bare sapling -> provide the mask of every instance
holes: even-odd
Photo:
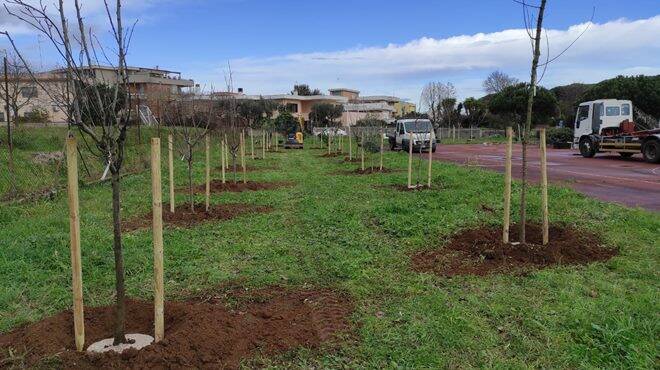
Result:
[[[361,169],[363,173],[365,170],[365,149],[366,143],[364,139],[364,131],[363,129],[361,136]]]
[[[348,129],[348,135],[349,153],[349,161],[352,161],[353,157],[352,144],[351,127],[349,124]]]
[[[207,213],[209,211],[210,203],[210,184],[211,180],[210,167],[210,133],[207,132],[207,134],[205,137],[205,209]]]
[[[413,188],[412,183],[412,171],[413,151],[413,136],[411,131],[410,133],[408,133],[409,150],[408,167],[408,185],[407,183],[408,188]]]
[[[65,2],[61,0],[54,5],[54,12],[41,2],[22,0],[5,0],[5,11],[46,38],[56,50],[64,67],[61,71],[66,89],[54,91],[45,86],[43,81],[37,77],[17,47],[10,33],[2,32],[31,78],[67,116],[70,129],[75,128],[79,130],[90,150],[104,164],[111,175],[113,234],[113,247],[115,267],[115,291],[114,344],[126,343],[125,328],[125,305],[124,266],[122,243],[120,179],[125,157],[125,144],[132,113],[131,94],[129,94],[126,57],[133,28],[124,26],[122,15],[122,0],[117,0],[112,8],[107,0],[103,2],[111,36],[101,38],[94,34],[95,27],[88,27],[84,22],[80,0],[73,0],[73,11],[65,7]],[[109,77],[90,73],[97,65],[110,65],[117,71]],[[69,30],[72,25],[75,31]]]
[[[433,142],[435,138],[433,130],[430,131],[429,138],[428,159],[428,175],[427,184],[428,188],[432,188],[432,176],[433,152],[432,147],[433,149]]]
[[[379,171],[382,172],[383,170],[383,166],[384,146],[384,133],[382,129],[380,132],[380,162]]]
[[[240,144],[241,166],[243,177],[243,183],[247,182],[246,170],[245,157],[245,135],[244,131],[241,131]]]
[[[250,135],[249,133],[250,139],[251,155],[251,159],[254,160],[255,158],[254,146],[254,142],[253,129],[251,128],[249,129]]]
[[[176,140],[178,152],[186,162],[187,166],[188,190],[189,205],[191,212],[195,212],[194,196],[195,192],[193,181],[193,168],[196,150],[199,145],[206,137],[209,132],[209,128],[212,120],[214,111],[213,107],[206,104],[202,104],[195,94],[190,93],[188,94],[182,94],[176,99],[169,102],[164,108],[163,122],[169,127],[171,135],[180,138]]]

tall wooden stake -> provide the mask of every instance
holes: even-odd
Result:
[[[265,131],[262,131],[262,159],[265,159],[266,157],[266,135]]]
[[[327,141],[327,145],[328,153],[330,156],[331,152],[331,138],[329,129],[326,127]]]
[[[408,171],[408,188],[412,188],[412,164],[413,144],[413,138],[412,133],[409,133],[409,150]]]
[[[365,170],[364,158],[365,152],[365,151],[364,132],[364,130],[361,135],[361,169],[363,173]]]
[[[276,131],[274,134],[275,151],[276,152],[278,152],[279,148],[278,150],[278,134]]]
[[[383,165],[384,147],[384,134],[382,130],[381,129],[380,136],[380,168],[379,168],[382,173],[383,170]]]
[[[174,179],[173,156],[173,138],[172,134],[168,134],[168,160],[169,182],[169,190],[170,210],[171,214],[175,212],[175,202]]]
[[[205,204],[206,210],[208,213],[210,206],[210,134],[207,132],[205,139]]]
[[[16,177],[14,165],[13,150],[13,141],[11,123],[11,115],[9,103],[9,99],[8,70],[8,65],[7,58],[5,55],[4,59],[4,76],[5,98],[5,111],[7,126],[7,133],[8,155],[8,169],[11,187],[12,194],[16,193]]]
[[[549,224],[548,201],[548,191],[547,168],[546,132],[546,128],[540,128],[540,141],[541,163],[541,182],[542,204],[542,223],[543,231],[542,229],[543,245],[547,245],[549,241]]]
[[[164,339],[164,316],[163,255],[163,231],[162,210],[161,177],[161,163],[160,142],[160,138],[152,138],[151,147],[152,190],[153,238],[154,268],[154,338],[156,343]],[[207,145],[207,154],[208,152],[208,143]]]
[[[349,124],[348,128],[348,132],[349,150],[349,161],[352,161],[352,140],[351,131],[351,127]]]
[[[254,143],[253,130],[254,129],[250,128],[250,132],[251,148],[251,159],[254,160],[255,158],[254,147]]]
[[[240,137],[240,146],[241,164],[243,176],[243,184],[247,183],[246,175],[245,156],[245,138],[244,133],[242,130]]]
[[[507,137],[505,167],[505,179],[503,221],[503,243],[509,243],[510,216],[511,202],[511,193],[512,159],[513,132],[511,127],[507,127],[506,132]]]
[[[429,144],[428,153],[429,151],[428,160],[428,180],[427,185],[430,189],[431,188],[432,182],[432,169],[433,157],[432,159],[433,149],[432,151],[433,141],[435,140],[433,132],[431,132],[429,136]]]
[[[70,246],[72,273],[73,303],[75,343],[78,351],[82,351],[84,346],[85,340],[82,283],[82,271],[81,260],[80,237],[79,202],[78,193],[78,181],[77,146],[75,137],[69,137],[66,141],[67,165],[68,191],[69,218],[70,224]]]
[[[223,139],[220,144],[221,158],[221,165],[222,183],[225,184],[226,182],[226,178],[227,158],[227,154],[226,149],[225,151],[226,145],[224,139]]]

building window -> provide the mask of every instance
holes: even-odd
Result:
[[[23,98],[36,98],[38,95],[36,86],[26,86],[21,88],[21,94]]]
[[[291,113],[298,113],[298,104],[292,103],[288,103],[286,106],[286,110]]]

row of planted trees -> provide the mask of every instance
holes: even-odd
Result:
[[[67,115],[69,144],[67,148],[67,158],[75,158],[78,152],[73,139],[76,130],[82,140],[76,145],[84,145],[105,167],[110,175],[113,240],[112,247],[114,258],[115,286],[114,332],[112,341],[115,345],[129,343],[125,331],[125,278],[122,237],[121,196],[121,177],[126,158],[126,142],[128,133],[138,117],[134,114],[135,101],[128,75],[127,56],[134,23],[126,27],[122,13],[123,0],[103,1],[107,22],[90,27],[86,24],[80,0],[49,2],[36,2],[24,0],[5,0],[5,7],[8,13],[44,37],[59,56],[65,78],[61,89],[50,89],[30,66],[11,34],[3,32],[30,80],[40,88]],[[241,153],[245,154],[246,130],[256,122],[258,107],[239,104],[233,98],[204,99],[191,94],[164,103],[164,119],[173,138],[167,148],[175,149],[187,163],[192,208],[192,170],[197,147],[203,142],[210,142],[210,133],[215,133],[223,150],[223,169],[231,167],[237,182],[238,160]],[[77,202],[70,199],[72,253],[76,347],[81,351],[84,343],[84,331],[82,327],[82,291],[80,279],[81,272],[79,218]],[[111,76],[100,76],[90,72],[98,65],[108,65],[117,71]],[[69,181],[69,198],[77,193],[77,182]],[[76,161],[70,161],[68,170],[70,180],[77,165]],[[97,30],[108,31],[111,37],[97,37]],[[227,91],[231,92],[232,86],[229,82]],[[167,161],[173,162],[173,153]]]

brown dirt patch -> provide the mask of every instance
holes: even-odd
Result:
[[[246,168],[246,172],[250,173],[251,172],[258,172],[267,171],[278,170],[281,168],[274,166],[262,166],[260,167],[247,165]],[[221,173],[222,170],[220,166],[219,166],[214,169],[217,173]],[[232,174],[231,170],[226,170],[226,175],[228,179],[231,173]],[[242,174],[242,170],[239,166],[238,168],[238,174],[239,176],[241,172]],[[255,158],[256,161],[263,160],[260,158]]]
[[[395,169],[390,169],[383,167],[382,171],[379,167],[366,167],[363,171],[360,167],[354,170],[346,172],[350,174],[361,175],[366,175],[382,173],[389,173],[400,172],[403,170]]]
[[[280,188],[293,186],[293,183],[289,182],[260,182],[248,181],[244,184],[241,179],[235,183],[232,181],[227,181],[223,184],[221,180],[213,179],[210,183],[210,189],[211,193],[232,192],[254,191],[267,190],[271,190]],[[205,184],[195,185],[193,191],[197,194],[205,194]],[[179,188],[178,191],[187,193],[189,188]]]
[[[415,186],[411,188],[408,188],[407,184],[393,184],[395,185],[384,186],[387,187],[392,188],[399,191],[406,192],[415,192],[431,190],[436,190],[440,188],[432,184],[430,188],[424,184],[420,184]]]
[[[341,156],[343,154],[336,152],[332,152],[334,153],[325,153],[319,156],[319,157],[324,158],[333,158]]]
[[[195,212],[191,211],[189,203],[184,203],[176,206],[174,213],[169,212],[169,204],[163,204],[163,222],[165,226],[172,226],[186,228],[208,221],[229,220],[246,214],[265,213],[272,211],[271,207],[237,203],[235,204],[211,204],[208,213],[205,209],[205,203],[199,203],[195,204]],[[122,223],[122,229],[128,232],[144,228],[149,228],[152,224],[152,211],[141,216],[133,218]]]
[[[361,161],[361,159],[359,158],[354,158],[350,159],[348,156],[345,156],[343,161],[349,163],[360,163]]]
[[[291,290],[275,287],[248,293],[229,293],[183,302],[165,302],[165,340],[138,351],[132,350],[119,355],[113,354],[92,355],[75,351],[72,316],[69,310],[0,336],[0,357],[7,361],[0,364],[11,366],[17,364],[8,360],[9,349],[22,358],[22,365],[30,367],[41,364],[45,361],[57,368],[110,368],[131,369],[162,368],[237,368],[242,360],[258,354],[272,355],[300,347],[313,348],[319,347],[323,342],[336,342],[339,334],[348,332],[350,328],[348,317],[354,308],[351,302],[345,295],[329,290]],[[96,307],[85,309],[85,322],[86,346],[99,340],[112,336],[113,307]],[[153,335],[153,303],[131,300],[127,302],[126,327],[128,333],[140,333]],[[237,301],[229,307],[227,301]]]
[[[617,250],[603,247],[599,236],[591,232],[579,230],[567,225],[551,225],[549,232],[550,244],[542,246],[542,227],[537,224],[528,224],[526,231],[528,244],[502,244],[501,239],[501,227],[490,226],[462,231],[451,238],[448,244],[438,249],[417,252],[412,255],[412,266],[415,271],[433,273],[441,276],[472,275],[482,276],[492,274],[505,273],[522,274],[547,267],[563,265],[583,265],[597,261],[605,261],[618,254]],[[511,240],[519,239],[518,225],[512,225],[510,232]]]

